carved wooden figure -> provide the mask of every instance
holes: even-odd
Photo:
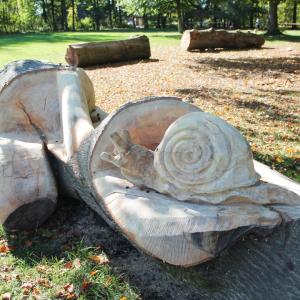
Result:
[[[183,266],[195,265],[213,258],[240,237],[249,232],[260,228],[272,230],[286,220],[300,219],[300,189],[297,183],[253,160],[248,144],[238,131],[226,122],[176,98],[166,97],[152,97],[129,103],[108,115],[95,106],[93,86],[82,69],[62,67],[35,61],[20,61],[8,65],[0,74],[0,222],[11,228],[35,228],[55,210],[58,183],[61,194],[84,200],[90,207],[104,218],[110,226],[118,230],[135,245],[146,253],[171,264]]]

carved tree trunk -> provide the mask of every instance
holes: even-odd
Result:
[[[200,263],[213,258],[229,245],[245,234],[257,228],[263,227],[271,230],[283,220],[275,210],[252,204],[246,201],[242,204],[230,203],[215,205],[175,201],[172,197],[158,193],[145,187],[141,189],[138,184],[132,185],[133,180],[125,179],[119,169],[112,164],[101,159],[101,152],[112,152],[114,147],[110,136],[115,132],[127,129],[133,142],[146,148],[154,150],[161,141],[166,131],[175,120],[188,113],[200,111],[195,107],[173,98],[149,98],[142,101],[126,104],[117,111],[105,118],[103,122],[83,141],[71,160],[66,163],[57,162],[57,172],[60,176],[60,182],[64,182],[65,187],[72,187],[74,193],[105,219],[110,226],[117,229],[128,239],[140,249],[147,253],[164,261],[175,265],[188,266]],[[277,180],[291,190],[300,193],[298,185],[283,178],[278,178],[275,171],[261,169],[268,180]],[[271,201],[286,201],[292,203],[297,203],[298,195],[291,193],[291,198],[286,198],[280,193],[281,188],[275,189],[276,199]],[[230,194],[228,198],[243,201],[239,197]],[[262,191],[266,195],[272,195],[272,191]],[[287,209],[287,215],[293,211],[292,207]],[[279,211],[287,207],[283,206],[275,209]],[[242,219],[234,217],[243,215]],[[288,190],[286,195],[290,195]]]
[[[36,61],[20,61],[9,64],[0,74],[0,189],[0,222],[9,228],[34,228],[39,225],[52,213],[56,206],[57,189],[52,168],[49,163],[52,158],[67,162],[77,149],[84,138],[93,128],[89,114],[94,108],[95,103],[93,87],[87,75],[80,69],[75,70],[70,68],[60,67],[56,65],[46,64]],[[49,150],[54,155],[49,157]]]
[[[134,244],[148,254],[174,265],[188,266],[201,263],[213,258],[244,234],[256,229],[272,230],[284,220],[300,219],[300,190],[299,185],[265,166],[255,162],[256,171],[262,175],[262,179],[273,184],[255,181],[256,184],[226,191],[213,189],[219,186],[220,180],[235,181],[248,175],[239,166],[253,169],[251,156],[238,162],[239,154],[246,149],[244,144],[235,139],[228,129],[223,137],[217,129],[226,125],[216,126],[204,120],[201,127],[193,121],[184,123],[190,116],[202,114],[198,108],[175,98],[150,98],[127,104],[108,116],[100,110],[94,111],[94,94],[91,82],[82,70],[43,64],[35,61],[12,62],[2,74],[0,85],[0,155],[0,222],[11,228],[20,226],[33,227],[39,225],[54,209],[57,195],[54,177],[55,175],[62,196],[62,191],[70,196],[83,200],[112,226],[117,229]],[[168,194],[162,194],[141,185],[148,182],[141,180],[135,181],[145,170],[144,159],[133,149],[144,149],[143,153],[152,150],[159,153],[159,165],[167,167],[162,173],[154,163],[153,167],[161,174],[168,173],[164,178],[177,184],[183,181],[190,187],[190,179],[180,176],[186,172],[196,174],[203,172],[198,179],[214,186],[203,194],[198,201],[178,201]],[[117,149],[121,151],[116,164],[103,160],[103,153],[112,153],[114,146],[112,134],[127,129],[130,137],[130,150],[126,143]],[[98,127],[94,128],[90,116],[92,112],[92,119],[105,118]],[[231,159],[238,164],[234,171],[240,176],[232,176]],[[124,155],[126,159],[121,171],[118,166]],[[225,148],[230,152],[220,159]],[[51,160],[52,172],[47,160]],[[225,169],[220,173],[220,165]],[[125,169],[131,165],[129,172]]]
[[[200,50],[220,48],[229,49],[256,48],[258,48],[263,45],[265,41],[263,37],[252,33],[234,32],[230,32],[223,30],[219,30],[209,29],[207,30],[186,30],[183,35],[181,41],[181,45],[182,49],[189,51],[194,50]]]
[[[151,55],[149,39],[145,36],[141,36],[125,40],[108,42],[90,43],[79,44],[73,45],[69,45],[69,49],[68,47],[65,58],[69,65],[73,66],[77,66],[84,67],[108,63],[141,59],[148,59]]]

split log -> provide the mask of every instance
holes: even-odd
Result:
[[[195,50],[200,50],[221,48],[226,49],[240,49],[255,48],[259,48],[263,45],[265,41],[263,37],[250,32],[246,33],[238,31],[231,32],[224,30],[215,30],[213,28],[206,30],[186,30],[183,34],[181,40],[181,48],[188,51]]]
[[[46,64],[38,61],[26,60],[12,63],[6,66],[0,74],[0,222],[8,228],[14,229],[18,228],[22,229],[35,228],[43,222],[55,210],[57,198],[57,188],[50,160],[49,151],[58,159],[67,161],[72,155],[87,133],[94,129],[89,115],[91,111],[97,121],[102,112],[95,109],[95,100],[93,87],[90,80],[83,70],[63,67],[51,64]]]
[[[103,42],[84,43],[80,44],[69,45],[65,57],[66,60],[69,65],[83,67],[92,66],[114,62],[128,61],[133,60],[144,59],[148,59],[151,55],[150,45],[148,37],[144,36],[134,37],[126,40]]]

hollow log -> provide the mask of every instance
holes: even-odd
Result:
[[[213,28],[206,30],[186,30],[183,34],[181,40],[181,48],[188,51],[195,50],[200,50],[221,48],[226,49],[240,49],[255,48],[259,48],[263,45],[265,41],[263,37],[250,32],[246,33],[238,31],[231,32],[224,30],[215,30]]]
[[[150,43],[148,38],[144,35],[142,36],[134,37],[126,40],[103,42],[84,43],[80,44],[69,45],[66,53],[65,58],[67,62],[70,66],[76,66],[83,67],[92,66],[114,62],[128,61],[133,60],[143,59],[147,59],[151,56]]]

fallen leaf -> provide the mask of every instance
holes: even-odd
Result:
[[[32,289],[34,285],[32,285],[34,284],[30,282],[26,282],[22,284],[21,288],[26,289]]]
[[[127,297],[123,296],[118,300],[127,300]]]
[[[0,253],[5,253],[9,252],[9,247],[6,245],[0,245]]]
[[[275,156],[275,160],[277,163],[281,163],[285,161],[280,157],[278,155],[276,158]]]
[[[32,290],[35,295],[40,295],[40,292],[38,288],[34,287],[33,290]]]
[[[68,285],[67,283],[64,287],[64,290],[68,292],[69,293],[73,293],[74,291],[74,285],[70,283]]]
[[[73,267],[73,263],[70,261],[68,261],[68,262],[64,264],[64,268],[67,269],[72,269]]]
[[[40,273],[46,273],[48,269],[48,267],[44,265],[38,265],[36,268],[36,270]]]
[[[87,257],[94,262],[98,264],[104,264],[109,263],[109,259],[104,255],[95,255]]]
[[[50,288],[52,287],[50,283],[47,279],[43,278],[40,278],[37,282],[38,284],[46,288]]]
[[[71,293],[70,293],[66,295],[66,298],[67,300],[76,299],[77,297],[75,294]]]
[[[82,289],[85,290],[88,288],[89,288],[89,287],[91,284],[91,282],[90,282],[85,279],[84,279],[82,283]]]
[[[95,276],[99,271],[97,270],[93,270],[95,271],[91,271],[90,274],[91,276]]]

